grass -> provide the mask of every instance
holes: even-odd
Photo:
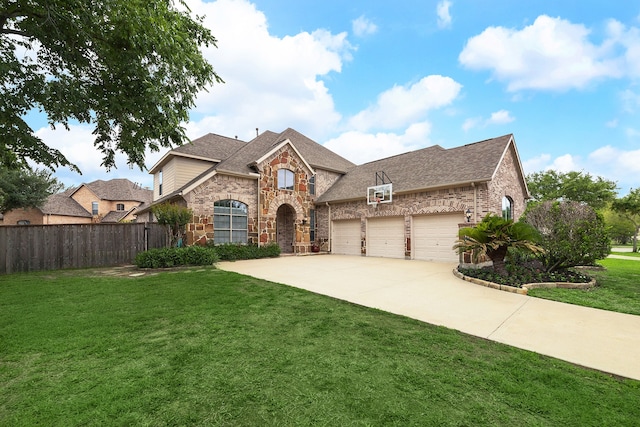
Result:
[[[597,279],[597,286],[593,288],[584,290],[570,289],[532,289],[527,293],[531,296],[590,307],[631,314],[640,315],[640,261],[608,258],[599,262],[606,270],[592,273]]]
[[[612,251],[611,254],[618,255],[628,256],[633,257],[640,257],[640,253],[636,252],[624,252]]]
[[[133,278],[93,275],[91,271],[69,271],[0,276],[0,426],[144,425],[163,426],[341,425],[454,426],[512,425],[527,426],[582,426],[635,425],[640,418],[640,382],[616,378],[561,361],[395,315],[316,295],[305,291],[214,269],[191,269]]]

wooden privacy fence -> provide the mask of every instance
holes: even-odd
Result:
[[[164,247],[168,245],[168,236],[165,227],[155,223],[118,223],[111,224],[30,225],[24,226],[0,226],[0,274],[29,271],[112,266],[133,263],[137,253],[148,249]]]

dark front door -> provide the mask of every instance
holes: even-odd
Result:
[[[294,231],[295,211],[291,206],[284,204],[278,208],[276,222],[277,242],[280,247],[282,253],[293,253],[293,248],[295,229]]]

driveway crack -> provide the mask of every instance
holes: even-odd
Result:
[[[491,339],[492,335],[493,335],[500,329],[517,313],[522,310],[525,305],[531,300],[531,297],[527,297],[522,304],[521,304],[507,317],[485,338],[490,339]]]

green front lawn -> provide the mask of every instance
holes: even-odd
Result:
[[[91,275],[89,270],[0,276],[0,426],[144,425],[236,425],[251,426],[326,425],[471,426],[494,425],[576,426],[635,425],[640,418],[640,381],[618,379],[554,359],[446,329],[277,284],[213,269],[192,269],[134,278]]]
[[[631,314],[640,315],[640,261],[608,258],[598,262],[607,270],[596,272],[591,272],[597,279],[597,286],[593,288],[584,290],[570,289],[535,289],[529,290],[528,295],[563,302]]]

